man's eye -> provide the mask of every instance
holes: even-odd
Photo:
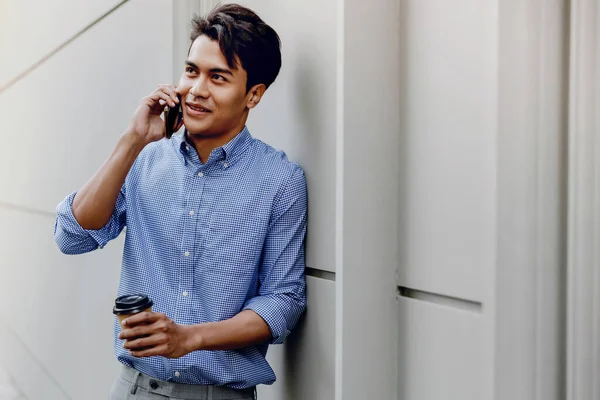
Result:
[[[190,73],[190,74],[195,72],[195,70],[194,69],[190,67],[186,67],[185,71],[186,73]]]
[[[222,76],[217,74],[213,74],[213,79],[218,80],[226,81],[224,80],[226,79]]]

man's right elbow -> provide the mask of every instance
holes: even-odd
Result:
[[[65,241],[60,239],[55,239],[59,249],[63,254],[70,255],[77,255],[86,253],[95,250],[99,245],[91,245],[87,243],[65,243]]]
[[[81,248],[82,246],[74,244],[72,240],[68,240],[64,235],[54,235],[55,242],[58,248],[63,254],[70,255],[82,254]]]
[[[85,239],[74,235],[70,235],[61,229],[57,224],[54,231],[54,239],[57,246],[62,253],[68,255],[74,255],[86,253],[95,250],[98,246],[96,242],[92,243]]]
[[[58,247],[61,252],[62,253],[66,255],[75,255],[80,254],[82,253],[78,253],[74,247],[70,247],[59,244],[58,243]]]

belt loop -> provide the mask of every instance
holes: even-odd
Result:
[[[207,400],[213,400],[213,386],[211,385],[210,384],[207,388]]]
[[[130,392],[130,394],[135,394],[138,386],[138,382],[140,375],[141,375],[139,371],[136,371],[131,387]]]

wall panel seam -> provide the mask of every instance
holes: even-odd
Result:
[[[44,364],[29,347],[18,334],[15,330],[4,321],[0,320],[0,332],[2,330],[12,337],[21,348],[26,352],[29,357],[37,367],[48,379],[61,394],[64,395],[66,400],[73,400],[73,398],[69,395],[65,389],[56,378],[55,378]]]
[[[50,51],[33,64],[10,80],[4,85],[0,87],[0,94],[1,94],[8,89],[36,70],[54,56],[84,34],[89,30],[114,12],[130,0],[124,0],[97,18],[56,47]]]
[[[54,212],[50,212],[29,207],[15,204],[7,202],[0,202],[0,209],[2,209],[24,213],[36,215],[49,218],[56,218],[56,214]]]
[[[598,293],[600,289],[598,281],[598,252],[596,244],[598,239],[598,190],[600,175],[597,141],[598,120],[595,116],[598,86],[594,87],[596,77],[595,64],[600,56],[600,50],[596,45],[600,20],[598,5],[594,0],[573,0],[571,19],[571,55],[569,120],[569,207],[568,272],[569,276],[567,358],[567,400],[595,400],[600,394],[596,377],[600,354],[598,354]],[[590,327],[590,317],[593,321]]]

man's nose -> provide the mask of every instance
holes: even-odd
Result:
[[[203,77],[200,77],[194,84],[190,90],[190,93],[195,97],[208,98],[209,96],[209,92],[208,88],[207,79]]]

